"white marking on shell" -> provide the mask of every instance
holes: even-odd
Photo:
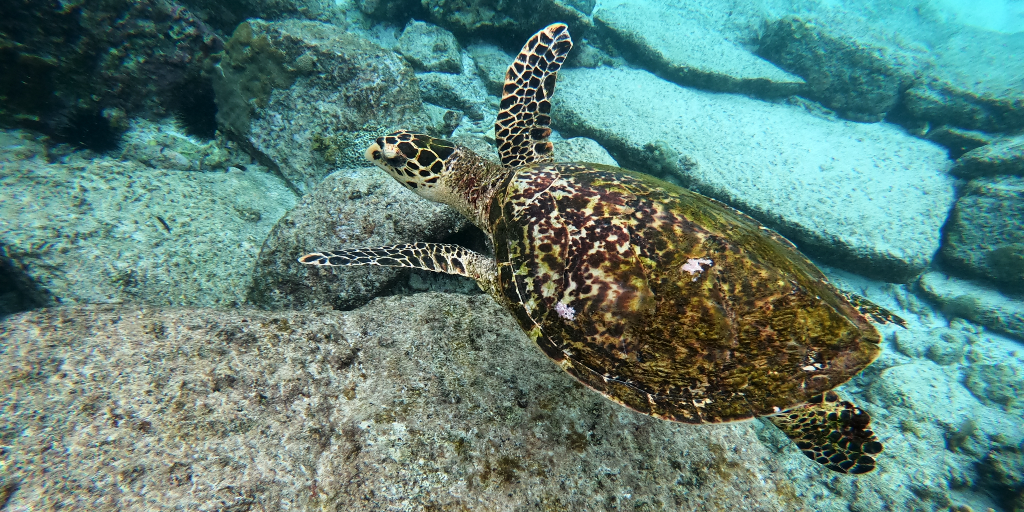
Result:
[[[575,312],[574,308],[560,301],[556,305],[555,309],[558,315],[562,318],[568,321],[573,321],[575,316]]]
[[[689,258],[681,267],[681,271],[686,272],[690,275],[694,276],[692,281],[696,281],[700,274],[704,270],[703,266],[709,266],[713,265],[713,261],[711,259],[703,258]]]

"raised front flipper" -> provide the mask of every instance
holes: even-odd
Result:
[[[860,474],[872,471],[875,467],[875,456],[884,449],[870,428],[870,416],[849,402],[841,400],[835,392],[830,391],[813,398],[808,404],[768,418],[774,424],[793,441],[807,457],[831,470],[846,474]]]
[[[548,26],[530,38],[507,71],[501,102],[495,125],[495,136],[502,165],[509,169],[535,162],[552,161],[552,144],[546,140],[551,133],[550,124],[551,97],[554,91],[557,72],[572,47],[572,42],[566,25],[559,23]]]
[[[410,243],[383,247],[348,249],[310,253],[299,258],[298,262],[312,266],[345,266],[368,265],[414,268],[437,272],[460,275],[476,280],[485,291],[492,292],[495,273],[495,263],[491,258],[457,245],[432,243]]]

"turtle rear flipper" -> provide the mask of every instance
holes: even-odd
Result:
[[[495,136],[502,165],[509,169],[536,162],[552,161],[552,144],[546,140],[551,133],[550,124],[551,97],[554,91],[557,72],[572,47],[572,42],[566,24],[557,23],[550,25],[530,38],[507,71],[498,115],[495,124]]]
[[[863,474],[875,469],[875,456],[884,449],[870,428],[870,416],[849,402],[841,400],[836,393],[830,391],[813,398],[808,404],[768,418],[793,441],[807,457],[831,470],[846,474]]]
[[[908,326],[907,322],[901,317],[861,296],[847,291],[837,290],[842,296],[862,314],[870,320],[878,324],[886,324],[893,323],[906,329]]]
[[[433,243],[410,243],[383,247],[347,249],[310,253],[302,256],[297,260],[302,264],[321,267],[330,266],[347,266],[370,265],[412,268],[464,276],[474,279],[487,293],[492,291],[495,272],[495,263],[491,258],[457,245]]]

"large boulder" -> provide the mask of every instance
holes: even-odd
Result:
[[[51,164],[41,143],[0,135],[0,163],[4,176],[0,194],[0,267],[5,267],[31,301],[69,303],[130,303],[229,307],[243,302],[253,265],[265,238],[279,218],[294,205],[298,198],[277,176],[256,165],[219,172],[182,171],[148,167],[134,161],[120,161],[105,157],[88,159],[77,152]],[[10,151],[15,158],[5,158]]]
[[[1024,66],[1024,33],[1006,34],[971,29],[964,27],[935,49],[936,62],[921,81],[905,93],[905,105],[912,116],[936,125],[947,124],[965,128],[995,132],[1024,129],[1024,75],[1020,71]]]
[[[682,85],[711,90],[744,93],[758,96],[779,97],[798,93],[804,84],[803,80],[784,71],[728,40],[721,34],[686,16],[684,12],[655,2],[629,2],[598,8],[594,14],[595,22],[613,42],[616,49],[630,60],[667,79]]]
[[[945,226],[941,254],[943,262],[958,273],[967,276],[987,280],[999,288],[1019,293],[1024,292],[1024,178],[1015,175],[973,179],[965,185]]]
[[[790,15],[770,24],[761,39],[758,53],[782,68],[803,78],[807,83],[805,95],[848,118],[861,121],[879,121],[896,106],[902,91],[913,79],[912,69],[907,69],[907,59],[897,49],[885,44],[880,37],[869,37],[870,31],[857,31],[856,35],[843,32],[841,25]]]
[[[218,108],[217,121],[278,169],[296,189],[307,193],[328,174],[338,168],[363,166],[363,152],[373,139],[398,127],[422,130],[432,126],[431,118],[425,113],[412,68],[397,54],[333,25],[309,21],[290,20],[278,22],[250,20],[239,25],[227,43],[213,74]]]
[[[557,128],[565,134],[578,134],[597,140],[625,167],[670,179],[732,205],[756,217],[796,242],[802,250],[832,265],[894,281],[906,281],[927,267],[939,246],[940,228],[954,200],[952,179],[945,173],[950,164],[942,147],[908,136],[893,125],[861,124],[818,116],[795,106],[762,102],[739,95],[714,94],[682,88],[644,71],[604,68],[562,70],[552,117]]]
[[[674,424],[630,411],[581,386],[543,355],[489,297],[434,294],[379,299],[357,311],[307,313],[111,307],[38,310],[0,322],[0,394],[4,468],[1,481],[9,511],[88,505],[91,510],[431,510],[636,509],[719,510],[810,511],[789,480],[802,471],[784,472],[755,434],[756,422],[706,426]],[[822,472],[792,448],[805,471]]]

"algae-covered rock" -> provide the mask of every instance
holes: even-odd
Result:
[[[615,47],[627,57],[662,77],[685,86],[706,89],[770,97],[788,96],[799,92],[804,84],[802,79],[784,71],[728,40],[721,34],[687,17],[683,11],[651,2],[630,2],[597,9],[594,16],[599,28],[614,41]]]
[[[277,223],[267,237],[254,268],[247,297],[249,302],[264,308],[306,309],[320,307],[348,309],[362,305],[391,286],[408,272],[396,268],[365,266],[337,269],[310,269],[298,263],[297,257],[310,252],[357,247],[372,247],[419,241],[443,241],[467,226],[467,221],[451,207],[422,199],[411,193],[389,176],[374,167],[335,172],[320,183]]]
[[[277,22],[250,20],[239,25],[225,47],[214,73],[219,123],[272,162],[294,187],[305,192],[335,169],[363,165],[363,152],[373,139],[400,126],[408,129],[425,130],[431,123],[423,108],[413,71],[400,56],[336,26],[317,22],[292,20]]]
[[[76,153],[49,164],[41,144],[24,141],[36,154],[28,159],[25,148],[14,150],[20,158],[3,162],[4,183],[0,190],[0,266],[7,266],[23,282],[18,286],[38,303],[39,294],[62,303],[138,303],[164,305],[228,306],[243,302],[252,267],[264,239],[278,218],[294,205],[297,198],[282,181],[257,165],[225,172],[192,172],[153,168],[134,162],[107,158],[85,159]]]
[[[999,176],[972,180],[963,188],[944,229],[944,237],[940,254],[944,262],[954,271],[965,276],[985,279],[1001,289],[1019,292],[1024,291],[1024,177],[1010,176]]]
[[[529,510],[723,510],[810,511],[754,431],[755,423],[703,426],[675,424],[634,413],[579,385],[536,349],[508,315],[486,296],[424,294],[411,297],[379,299],[356,311],[316,313],[113,308],[45,309],[12,317],[0,324],[0,395],[3,401],[4,484],[12,486],[7,509],[73,508],[86,502],[91,510]]]
[[[412,20],[406,26],[398,40],[397,51],[410,62],[417,71],[428,71],[460,74],[463,68],[459,44],[452,33],[439,27],[423,22]]]

